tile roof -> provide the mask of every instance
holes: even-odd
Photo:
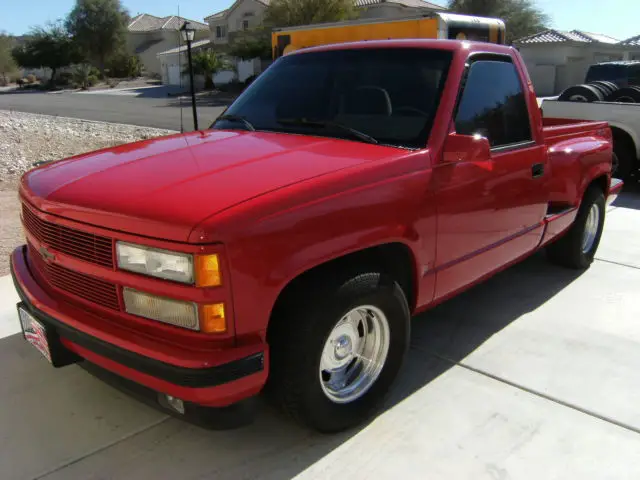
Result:
[[[208,21],[217,19],[222,18],[226,15],[229,10],[230,9],[225,9],[225,10],[215,13],[205,18],[204,20],[208,22]]]
[[[164,55],[173,54],[186,51],[188,46],[184,45],[179,47],[178,47],[162,52],[158,53],[157,56]],[[211,39],[203,39],[205,40],[196,41],[192,43],[192,50],[196,49],[201,48],[211,43]]]
[[[162,30],[178,30],[184,23],[186,21],[190,22],[196,30],[208,30],[209,26],[204,23],[191,20],[176,16],[158,17],[148,14],[140,14],[132,19],[127,29],[131,32],[148,32]]]
[[[427,8],[433,10],[445,10],[445,7],[423,0],[355,0],[356,7],[364,7],[376,5],[384,3],[397,4],[407,7],[414,8]],[[215,13],[209,16],[205,17],[205,21],[215,20],[222,18],[234,8],[235,4],[225,10]],[[271,0],[254,0],[266,6],[270,4]]]
[[[564,31],[550,29],[533,35],[516,40],[514,43],[519,44],[552,43],[572,42],[587,43],[599,43],[616,44],[620,42],[616,39],[606,35],[591,33],[578,30]]]
[[[226,9],[208,16],[203,19],[208,22],[208,21],[222,18],[223,17],[233,9],[240,0],[236,0],[230,7]],[[264,6],[268,6],[269,5],[271,0],[254,0],[260,3],[264,5]]]
[[[388,3],[397,4],[407,7],[414,8],[428,8],[434,10],[445,10],[445,7],[429,2],[422,0],[356,0],[355,3],[357,7],[362,7],[376,5],[384,3]]]
[[[620,44],[628,46],[640,46],[640,35],[638,35],[624,40],[620,42]]]

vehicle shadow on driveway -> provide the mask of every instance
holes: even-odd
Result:
[[[614,207],[620,207],[640,210],[640,179],[636,178],[631,179],[626,181],[624,187],[623,193],[621,193],[613,204]]]
[[[299,427],[283,417],[261,398],[255,422],[243,428],[223,431],[212,431],[168,417],[156,425],[81,460],[45,478],[85,478],[97,473],[110,478],[184,478],[201,477],[221,479],[254,478],[291,478],[306,469],[366,427],[335,435],[321,435]],[[494,335],[527,313],[537,309],[579,277],[580,272],[558,268],[547,263],[542,255],[538,254],[450,301],[416,317],[414,321],[411,347],[403,370],[382,412],[393,407],[419,389],[428,388],[430,383],[466,357]],[[58,375],[43,364],[43,376]],[[438,405],[424,406],[437,411]],[[56,402],[57,409],[63,407]]]

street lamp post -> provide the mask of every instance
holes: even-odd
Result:
[[[195,29],[190,22],[185,22],[180,30],[182,38],[187,44],[188,59],[190,80],[190,88],[192,101],[192,105],[194,125],[194,129],[198,131],[198,122],[196,104],[193,69],[191,45],[195,37]]]

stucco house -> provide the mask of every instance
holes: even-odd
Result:
[[[577,84],[583,83],[589,66],[595,63],[620,60],[640,60],[640,36],[633,37],[622,41],[605,35],[578,30],[564,31],[551,29],[514,41],[514,45],[520,52],[526,64],[537,94],[541,96],[548,96],[558,94],[568,87]]]
[[[130,53],[138,55],[143,65],[146,74],[162,76],[161,61],[157,58],[158,53],[166,51],[176,47],[182,43],[179,30],[187,20],[196,28],[195,41],[209,38],[209,26],[204,23],[176,16],[160,17],[144,13],[134,17],[128,26],[127,42]]]
[[[209,41],[202,40],[193,44],[193,49],[213,49],[220,52],[224,52],[234,33],[258,27],[262,25],[266,8],[271,0],[237,0],[228,8],[213,14],[205,18],[209,29]],[[444,7],[422,0],[356,0],[356,5],[360,18],[398,18],[436,11],[444,11]],[[180,74],[182,66],[186,64],[185,47],[175,47],[157,54],[161,67],[163,83],[175,85],[185,85],[185,79]],[[258,59],[244,61],[236,61],[234,71],[222,72],[215,77],[213,81],[222,83],[236,79],[241,81],[261,71],[265,64]]]
[[[214,45],[225,45],[229,43],[230,35],[234,32],[250,29],[262,25],[265,10],[271,0],[236,0],[229,8],[213,14],[204,19],[209,24],[211,40]],[[445,11],[444,7],[422,0],[356,0],[359,18],[398,18],[435,11]]]

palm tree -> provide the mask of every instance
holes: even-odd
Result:
[[[192,59],[194,74],[204,75],[205,79],[205,89],[210,89],[214,88],[213,75],[224,70],[228,70],[232,68],[231,64],[221,56],[212,50],[203,50],[194,54]],[[184,74],[188,74],[188,66],[187,66]]]

